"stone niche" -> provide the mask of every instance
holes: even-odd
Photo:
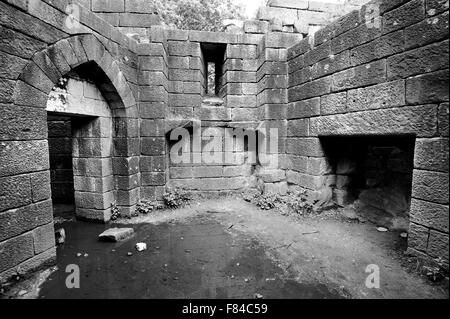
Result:
[[[181,187],[194,192],[209,192],[236,191],[256,187],[256,181],[253,175],[255,169],[257,156],[255,151],[248,148],[249,139],[246,134],[242,140],[233,136],[233,147],[228,151],[225,142],[225,134],[234,128],[223,126],[217,126],[193,127],[191,122],[183,126],[186,131],[186,136],[174,135],[172,140],[172,129],[166,133],[167,147],[166,151],[169,175],[168,185],[174,187]],[[174,158],[180,158],[183,154],[183,162]],[[193,146],[198,142],[198,147]]]
[[[361,218],[392,230],[408,230],[412,183],[415,137],[408,135],[402,136],[369,136],[347,137],[321,137],[322,142],[329,164],[329,173],[327,177],[328,184],[333,190],[333,199],[334,203],[345,209],[350,210]]]

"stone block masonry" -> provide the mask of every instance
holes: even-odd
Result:
[[[328,24],[322,17],[330,7],[311,1],[273,1],[259,21],[245,21],[237,32],[207,32],[166,29],[159,25],[148,0],[78,0],[79,20],[68,19],[66,1],[6,1],[0,2],[0,249],[0,282],[54,261],[56,254],[53,232],[52,199],[52,178],[59,174],[50,160],[55,153],[73,157],[73,193],[78,211],[85,219],[108,222],[111,205],[116,204],[123,214],[132,214],[139,200],[161,200],[166,186],[177,185],[196,191],[231,191],[257,187],[264,192],[285,194],[288,189],[305,189],[312,195],[320,195],[324,187],[336,183],[342,191],[347,185],[349,174],[336,172],[336,182],[327,177],[334,173],[322,141],[325,136],[388,135],[407,135],[415,140],[410,206],[409,252],[424,256],[448,259],[448,8],[445,2],[427,0],[373,1]],[[228,128],[243,128],[249,130],[277,128],[278,132],[277,146],[269,155],[278,157],[278,165],[269,169],[263,165],[245,162],[245,145],[239,145],[235,153],[243,162],[175,164],[171,161],[169,137],[174,128],[185,127],[192,132],[193,123],[200,120],[208,136],[217,136]],[[77,127],[76,145],[71,152],[55,139],[67,135],[62,125],[57,132],[47,129],[47,111],[46,106],[52,91],[59,79],[67,74],[84,76],[91,85],[86,91],[87,97],[100,101],[78,109],[58,110],[63,115],[88,117],[93,121]],[[207,95],[207,63],[216,63],[216,96]],[[259,147],[270,145],[270,134],[257,141]],[[316,31],[314,35],[303,39],[312,30]]]
[[[394,136],[409,135],[415,137],[415,144],[410,215],[409,252],[421,256],[444,259],[448,263],[448,128],[448,114],[441,110],[448,110],[448,5],[442,4],[435,8],[432,1],[404,1],[393,3],[389,1],[378,0],[369,2],[360,9],[331,23],[311,37],[303,40],[288,50],[289,80],[287,116],[288,120],[288,137],[286,150],[289,162],[288,182],[305,188],[319,196],[328,185],[325,172],[312,172],[298,159],[311,160],[328,160],[327,150],[323,146],[322,137],[333,136]],[[432,31],[428,39],[425,31],[413,34],[412,30],[420,30],[425,23]],[[374,16],[367,15],[373,11],[378,13]],[[443,127],[438,124],[445,123]]]

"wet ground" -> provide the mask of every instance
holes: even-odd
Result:
[[[41,272],[31,284],[19,286],[8,294],[16,298],[21,289],[26,292],[20,298],[255,298],[256,294],[264,298],[380,298],[448,298],[448,286],[434,285],[411,269],[410,259],[404,254],[408,241],[395,232],[378,232],[375,224],[351,222],[332,212],[315,216],[285,216],[275,211],[262,211],[238,198],[225,198],[216,200],[201,200],[181,209],[170,211],[160,211],[112,225],[102,225],[74,221],[71,214],[61,214],[56,220],[56,228],[62,227],[66,230],[67,238],[65,244],[58,247],[57,270]],[[121,243],[98,242],[98,235],[107,228],[118,227],[134,227],[135,236]],[[67,289],[66,284],[66,266],[76,264],[80,270],[80,289]],[[376,265],[380,272],[380,288],[371,289],[366,286],[368,265]],[[139,242],[145,242],[149,248],[145,251],[137,252],[134,245]]]
[[[97,236],[109,226],[99,225],[80,222],[66,222],[61,225],[66,231],[68,235],[66,243],[58,248],[58,271],[52,274],[42,287],[39,298],[254,298],[256,293],[268,298],[341,298],[339,294],[322,284],[312,285],[298,282],[289,278],[290,274],[281,268],[265,254],[265,248],[256,240],[243,235],[233,235],[218,222],[210,212],[181,221],[167,222],[158,225],[146,224],[134,225],[135,237],[120,243],[107,243],[97,241]],[[76,264],[80,269],[80,289],[67,289],[65,282],[68,275],[65,271],[67,265]],[[134,247],[137,242],[146,242],[149,250],[137,252]],[[133,255],[127,256],[130,251]]]

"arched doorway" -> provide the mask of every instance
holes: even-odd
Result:
[[[126,78],[119,68],[119,64],[103,44],[93,34],[75,36],[61,40],[48,48],[35,54],[20,76],[16,89],[16,99],[21,103],[34,104],[35,107],[45,108],[51,118],[60,117],[71,120],[72,130],[73,184],[77,218],[108,223],[111,217],[111,206],[116,204],[122,214],[130,214],[139,200],[139,178],[132,178],[138,176],[139,164],[138,122],[135,99]],[[52,166],[47,164],[42,170],[49,175]],[[38,96],[30,99],[30,91],[38,91]],[[43,161],[48,161],[49,153],[48,148]],[[70,90],[63,92],[66,85],[70,85]],[[47,101],[43,104],[43,95],[47,95]],[[44,119],[35,119],[39,121],[47,121],[45,112]],[[51,178],[45,181],[50,183]]]

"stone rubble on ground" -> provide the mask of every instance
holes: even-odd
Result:
[[[138,252],[143,252],[141,251],[147,250],[147,244],[145,243],[137,243],[135,246],[135,247]]]
[[[65,243],[66,237],[66,233],[64,228],[59,228],[55,233],[56,244],[60,245]]]
[[[105,241],[116,242],[125,240],[129,238],[133,235],[134,231],[133,228],[111,228],[99,235],[99,240],[101,241]]]

